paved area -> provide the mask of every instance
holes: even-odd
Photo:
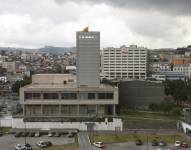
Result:
[[[95,147],[92,145],[91,144],[88,137],[88,133],[86,132],[79,132],[78,137],[79,146],[79,150],[100,150],[100,149]]]
[[[136,147],[135,142],[129,142],[127,143],[120,143],[110,144],[106,144],[106,147],[103,149],[108,150],[126,150],[124,149],[132,150],[173,150],[168,148],[172,147],[171,148],[174,146],[170,145],[169,145],[165,147],[158,147],[160,146],[153,147],[150,142],[148,145],[148,149],[147,148],[147,144],[145,143],[141,146],[137,146]],[[190,150],[191,148],[184,148],[182,149],[177,149],[179,150]],[[172,149],[175,150],[176,150],[176,149]]]
[[[53,145],[60,145],[64,144],[73,143],[75,141],[74,138],[68,138],[68,137],[63,135],[60,137],[49,137],[46,135],[39,137],[26,137],[26,142],[30,143],[32,146],[32,148],[37,148],[36,143],[41,140],[42,141],[51,141]],[[0,150],[14,150],[14,146],[17,144],[24,144],[25,142],[25,138],[21,137],[15,138],[14,135],[5,135],[1,137],[0,138]]]

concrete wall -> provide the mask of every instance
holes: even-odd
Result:
[[[121,107],[136,108],[143,107],[147,106],[152,103],[160,103],[164,98],[164,86],[160,83],[151,82],[143,81],[124,81],[119,84],[119,103]]]
[[[4,117],[6,118],[0,118],[0,127],[12,127],[12,118],[8,117]]]
[[[187,130],[191,130],[191,124],[189,124],[185,122],[181,121],[180,123],[181,123],[184,133],[188,132],[187,131]]]
[[[74,80],[72,81],[76,82],[76,76],[71,74],[34,74],[36,75],[32,75],[32,83],[35,84],[64,84],[64,81],[68,81],[67,82],[71,80]]]
[[[12,128],[24,129],[25,127],[31,129],[78,129],[84,131],[88,130],[87,129],[87,125],[85,125],[89,122],[28,122],[24,123],[22,118],[13,118],[12,123]],[[123,127],[122,120],[123,119],[115,118],[114,117],[113,122],[93,122],[95,123],[94,130],[112,131],[118,130],[122,131]]]

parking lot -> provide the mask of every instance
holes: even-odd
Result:
[[[143,145],[141,146],[137,146],[136,147],[135,142],[128,142],[126,143],[120,143],[106,144],[106,146],[105,150],[126,150],[124,149],[132,150],[173,150],[171,149],[176,150],[174,147],[174,145],[168,145],[164,147],[158,147],[160,146],[153,147],[150,142],[148,145],[148,149],[147,148],[147,143],[143,143]],[[182,148],[180,149],[176,149],[179,150],[190,150],[190,148]]]
[[[67,135],[63,135],[59,137],[49,137],[46,135],[44,135],[40,137],[26,137],[26,142],[31,144],[32,148],[37,148],[36,143],[40,141],[51,141],[53,145],[61,145],[65,144],[74,143],[75,139],[73,138],[68,138]],[[17,144],[24,144],[25,142],[25,138],[23,137],[14,137],[14,135],[10,134],[8,135],[4,135],[1,137],[0,138],[0,149],[3,150],[14,150],[14,146]]]

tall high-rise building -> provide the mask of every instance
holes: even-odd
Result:
[[[100,32],[89,32],[88,30],[84,30],[76,33],[76,39],[77,57],[77,79],[79,88],[81,86],[98,87],[100,83],[100,77],[99,79],[100,71]]]
[[[102,58],[102,76],[109,79],[120,79],[124,78],[141,79],[145,79],[147,75],[148,63],[147,64],[148,55],[148,51],[147,49],[143,47],[139,47],[135,45],[132,45],[128,47],[124,46],[119,47],[121,48],[112,48],[114,47],[105,48],[103,49]]]

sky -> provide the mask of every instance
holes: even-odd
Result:
[[[129,45],[134,44],[152,49],[157,48],[174,48],[186,46],[191,44],[191,0],[0,0],[0,46],[13,47],[38,48],[47,45],[68,47],[75,46],[76,40],[76,31],[81,31],[84,27],[89,26],[89,31],[100,31],[101,37],[101,48],[106,47],[119,47],[122,45]]]

